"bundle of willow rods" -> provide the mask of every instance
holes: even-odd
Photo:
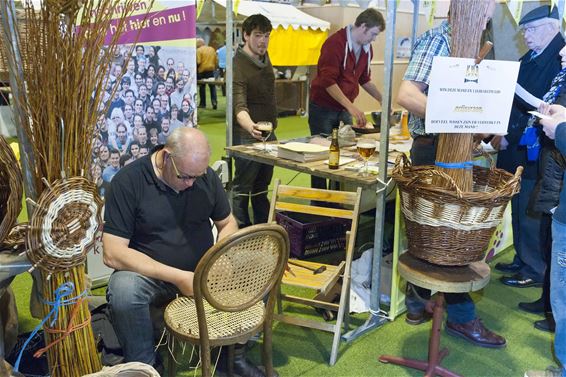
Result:
[[[101,107],[107,84],[106,70],[112,60],[120,37],[127,29],[127,18],[133,14],[136,0],[44,0],[40,9],[34,9],[31,2],[26,0],[22,18],[26,28],[19,28],[12,1],[0,1],[0,11],[5,18],[2,24],[4,54],[9,70],[18,73],[11,76],[15,121],[25,132],[32,154],[26,156],[30,161],[28,174],[32,176],[33,191],[39,197],[44,188],[41,182],[42,178],[51,183],[62,177],[82,176],[91,164],[92,140],[95,134],[97,112]],[[56,322],[51,326],[46,322],[46,344],[54,343],[47,351],[52,376],[74,377],[99,371],[101,367],[90,325],[87,303],[79,299],[75,305],[61,306]],[[73,296],[81,296],[87,288],[83,262],[62,272],[51,273],[38,266],[42,279],[44,300],[51,303],[54,299],[54,292],[65,283],[72,283],[74,287]],[[111,25],[113,33],[109,43],[104,43]],[[52,329],[64,330],[70,334],[52,333]],[[53,308],[45,305],[45,316]],[[151,9],[152,1],[150,0],[147,9]]]
[[[450,22],[452,30],[451,49],[451,57],[475,58],[478,55],[480,46],[481,36],[485,26],[486,20],[482,15],[486,14],[487,9],[489,5],[489,0],[479,0],[475,1],[463,0],[452,0],[450,4]],[[441,134],[439,138],[436,160],[440,162],[455,163],[459,163],[472,160],[473,144],[473,134]],[[441,168],[437,168],[452,177],[460,189],[465,192],[472,190],[473,183],[472,170],[468,169]]]

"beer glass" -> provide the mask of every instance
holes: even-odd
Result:
[[[261,136],[263,144],[263,152],[268,153],[267,149],[266,142],[269,137],[273,131],[273,126],[271,122],[267,121],[261,121],[256,123],[256,130],[257,128],[261,132]]]
[[[376,140],[369,138],[360,138],[357,142],[357,150],[359,154],[364,160],[364,165],[361,171],[360,170],[360,175],[364,177],[369,177],[368,164],[368,160],[374,153],[376,149]]]

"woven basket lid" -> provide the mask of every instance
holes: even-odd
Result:
[[[94,246],[102,221],[101,214],[102,202],[93,183],[82,177],[72,177],[72,178],[56,181],[47,189],[41,195],[31,219],[29,230],[27,234],[27,254],[34,267],[38,267],[47,272],[65,271],[84,262],[87,252]]]
[[[12,149],[3,136],[0,135],[0,217],[1,221],[0,226],[0,244],[5,239],[14,225],[21,210],[22,204],[22,174],[17,160]]]

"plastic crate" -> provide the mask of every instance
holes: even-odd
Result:
[[[290,252],[295,256],[299,258],[306,258],[329,253],[345,249],[346,241],[345,237],[346,231],[350,229],[351,225],[351,220],[346,219],[295,213],[283,212],[278,212],[276,215],[276,221],[287,230],[290,241]]]

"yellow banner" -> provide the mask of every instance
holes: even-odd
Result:
[[[300,28],[296,30],[291,27],[285,29],[281,25],[271,32],[268,50],[270,59],[274,66],[288,66],[317,65],[322,45],[327,38],[328,32],[320,30],[311,30],[313,29],[304,30]]]
[[[515,21],[517,25],[521,17],[523,2],[523,0],[507,0],[507,6],[513,18]]]
[[[198,19],[202,11],[204,4],[205,0],[197,0],[197,13],[196,18]]]

